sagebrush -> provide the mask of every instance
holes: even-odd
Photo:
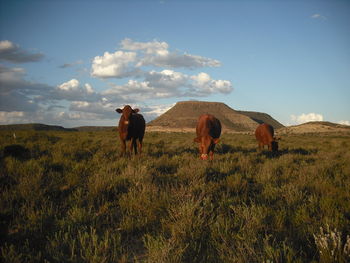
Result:
[[[135,157],[120,157],[120,147],[117,132],[110,131],[88,132],[49,132],[17,131],[15,140],[12,133],[3,131],[1,135],[0,197],[1,255],[5,262],[349,262],[350,208],[350,134],[337,134],[287,135],[283,137],[277,154],[256,151],[257,143],[252,135],[236,134],[224,134],[215,151],[214,161],[203,161],[199,159],[197,146],[193,141],[194,133],[145,133],[143,155]]]

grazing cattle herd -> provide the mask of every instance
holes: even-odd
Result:
[[[146,126],[145,121],[142,115],[138,113],[140,109],[133,109],[128,104],[122,109],[119,108],[115,111],[121,114],[118,127],[119,135],[121,142],[121,155],[126,155],[126,142],[130,140],[129,149],[129,154],[135,153],[135,154],[141,154],[142,150],[142,143],[145,132],[145,128]],[[221,123],[216,117],[210,114],[204,114],[199,117],[196,128],[196,133],[197,137],[193,140],[199,144],[200,159],[207,161],[209,156],[211,161],[213,159],[215,146],[219,141],[221,133]],[[258,143],[258,147],[261,152],[266,144],[269,151],[276,152],[278,151],[278,138],[274,137],[274,130],[271,125],[264,123],[258,126],[255,131],[255,136]]]

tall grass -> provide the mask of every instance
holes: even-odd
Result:
[[[256,151],[257,145],[252,135],[234,134],[224,134],[215,152],[214,161],[200,161],[197,146],[193,141],[194,133],[146,133],[143,155],[129,158],[119,158],[120,148],[117,134],[109,131],[91,132],[45,132],[17,131],[15,142],[10,132],[1,132],[0,147],[0,225],[1,257],[6,262],[350,262],[350,163],[350,134],[302,135],[286,135],[280,143],[280,150],[278,154]]]

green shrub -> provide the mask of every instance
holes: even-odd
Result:
[[[120,157],[120,144],[117,134],[111,131],[91,132],[45,132],[19,131],[15,142],[10,132],[1,132],[0,143],[0,225],[1,257],[6,262],[241,262],[349,262],[350,210],[350,167],[349,134],[329,135],[286,135],[280,143],[280,153],[258,152],[254,136],[241,134],[224,134],[216,148],[213,161],[203,161],[199,159],[198,146],[193,141],[194,133],[146,133],[142,156]]]

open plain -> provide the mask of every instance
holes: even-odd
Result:
[[[17,131],[14,139],[12,131],[1,131],[0,145],[1,149],[0,191],[1,257],[7,262],[350,262],[350,132],[308,134],[284,134],[280,143],[280,150],[276,155],[266,151],[258,152],[254,135],[224,133],[215,151],[214,161],[200,161],[194,132],[181,133],[169,132],[146,132],[142,156],[135,157],[120,157],[120,144],[116,130],[100,131]]]

